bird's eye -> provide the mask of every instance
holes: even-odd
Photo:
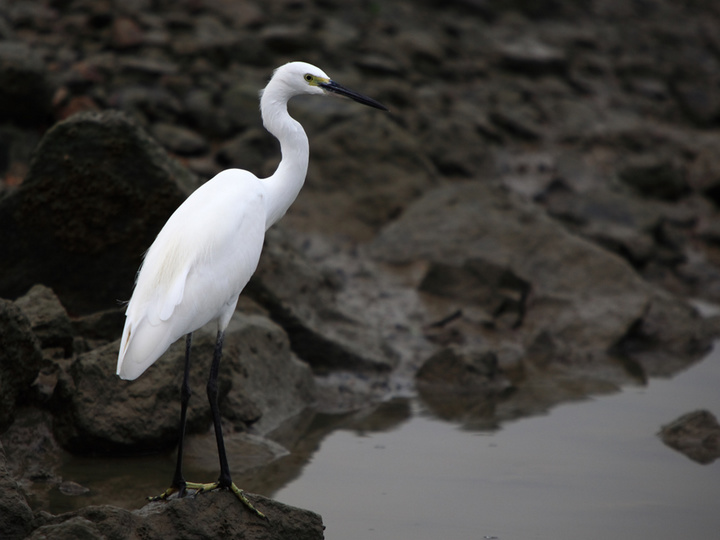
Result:
[[[307,82],[312,82],[313,80],[313,76],[310,74],[306,74],[304,77]]]

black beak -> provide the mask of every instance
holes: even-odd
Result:
[[[333,81],[330,81],[326,83],[319,83],[319,86],[325,90],[340,95],[345,96],[359,103],[385,111],[389,111],[389,109],[377,101],[358,93],[348,89]]]

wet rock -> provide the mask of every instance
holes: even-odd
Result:
[[[246,494],[252,503],[268,517],[265,521],[247,510],[233,494],[228,492],[212,492],[204,495],[149,504],[138,510],[130,511],[110,506],[93,506],[55,517],[45,517],[44,522],[27,539],[34,540],[49,538],[60,540],[81,538],[89,540],[112,538],[119,540],[128,540],[139,537],[149,540],[198,537],[211,538],[280,540],[290,538],[301,540],[316,540],[324,538],[322,518],[313,512],[288,506],[259,495]]]
[[[688,182],[693,189],[705,195],[718,206],[720,206],[720,159],[717,154],[715,143],[707,148],[701,149],[696,157],[690,164],[688,168]]]
[[[115,374],[118,344],[114,342],[77,357],[68,369],[67,375],[60,378],[53,399],[54,431],[59,443],[72,451],[82,453],[95,452],[115,454],[154,451],[170,448],[176,444],[185,346],[184,340],[179,340],[162,358],[135,381],[122,381]],[[290,355],[289,346],[281,329],[260,316],[243,316],[237,313],[226,333],[220,379],[220,409],[227,412],[233,424],[243,429],[253,423],[258,433],[271,430],[284,420],[296,415],[314,401],[314,387],[310,370]],[[208,375],[208,366],[214,350],[215,334],[213,329],[194,333],[191,366],[191,386],[195,397],[191,399],[188,411],[188,432],[206,431],[210,425],[210,411],[203,391]]]
[[[0,43],[0,122],[13,122],[20,125],[31,126],[46,125],[50,120],[51,91],[42,57],[27,45],[20,42],[5,41]]]
[[[36,377],[41,366],[42,358],[39,341],[33,332],[30,322],[20,308],[10,301],[0,299],[0,360],[0,431],[4,431],[13,419],[16,403],[29,393],[30,386]]]
[[[0,529],[3,533],[3,538],[10,540],[22,540],[32,529],[33,513],[20,491],[16,482],[10,474],[6,466],[6,461],[5,452],[2,444],[0,444]]]
[[[73,351],[74,330],[67,313],[57,297],[51,289],[43,285],[36,285],[29,290],[27,294],[17,299],[15,303],[23,312],[30,322],[33,333],[38,338],[43,349],[54,348],[61,348],[65,357],[69,357]]]
[[[256,175],[261,176],[262,167],[267,157],[274,149],[271,145],[266,133],[258,129],[248,129],[241,134],[229,140],[220,147],[216,155],[217,162],[225,168],[241,168],[255,173]]]
[[[128,17],[118,17],[113,20],[111,31],[111,46],[117,49],[124,49],[136,47],[144,42],[144,34],[140,26],[132,19]]]
[[[154,137],[168,150],[176,154],[185,156],[203,154],[208,150],[208,143],[201,135],[189,129],[165,123],[157,123],[152,126],[151,130]]]
[[[624,261],[567,232],[537,209],[500,189],[479,183],[464,183],[437,189],[429,193],[408,209],[399,220],[386,227],[370,246],[370,254],[378,260],[395,264],[402,264],[423,260],[462,268],[469,260],[479,260],[500,269],[530,285],[521,325],[517,326],[518,337],[527,347],[545,332],[566,346],[564,353],[556,356],[553,361],[583,364],[601,360],[613,346],[644,313],[650,297],[650,290]]]
[[[229,88],[222,94],[221,102],[222,116],[230,125],[235,130],[243,130],[260,125],[260,120],[258,112],[258,89],[263,87],[262,81],[240,81]]]
[[[593,188],[578,193],[561,186],[550,187],[542,196],[543,203],[550,214],[566,223],[569,229],[576,232],[624,258],[636,268],[643,269],[654,261],[660,261],[664,265],[677,263],[683,256],[682,248],[663,242],[661,231],[672,224],[687,226],[692,222],[678,221],[672,206],[657,200],[651,200],[628,194],[603,188]]]
[[[507,390],[512,386],[499,368],[497,355],[492,349],[479,347],[465,347],[451,346],[442,349],[426,360],[416,374],[416,382],[424,391],[496,395]]]
[[[264,28],[261,32],[258,37],[267,48],[275,53],[286,54],[296,54],[307,47],[308,43],[312,40],[305,28],[296,26],[275,25]]]
[[[26,180],[17,191],[0,201],[0,258],[6,262],[0,270],[0,294],[12,298],[22,295],[34,284],[41,283],[52,288],[70,313],[85,313],[110,307],[129,295],[142,255],[168,217],[194,187],[194,181],[190,174],[167,156],[163,149],[125,116],[116,112],[80,114],[58,124],[47,132],[37,149]]]
[[[52,487],[62,482],[58,470],[62,460],[62,450],[52,436],[52,417],[50,412],[32,407],[22,407],[17,410],[15,421],[0,437],[7,461],[7,468],[13,478],[17,480],[28,500],[36,503]]]
[[[476,429],[494,428],[497,404],[508,396],[515,388],[499,367],[497,352],[490,348],[481,346],[458,346],[454,345],[441,349],[425,361],[416,374],[416,383],[419,396],[423,403],[439,417],[449,421],[458,422]]]
[[[698,410],[684,415],[672,422],[662,427],[658,435],[666,445],[684,454],[692,460],[705,465],[710,464],[720,457],[720,425],[713,414],[705,410]]]
[[[677,73],[676,78],[680,80],[674,80],[671,89],[681,108],[688,118],[694,122],[699,126],[705,127],[716,126],[720,118],[720,94],[716,89],[717,81],[713,81],[712,85],[709,81],[683,80],[682,76]]]
[[[684,172],[672,163],[665,161],[663,157],[649,156],[643,156],[630,160],[619,173],[620,179],[642,195],[652,198],[675,202],[690,190],[684,177]]]
[[[618,354],[637,363],[644,378],[653,377],[669,376],[683,369],[692,363],[701,359],[708,351],[718,331],[706,322],[694,307],[665,291],[656,288],[652,293],[645,313],[617,343],[615,350]]]
[[[435,262],[431,263],[418,289],[421,291],[451,298],[464,304],[477,304],[484,308],[498,323],[500,319],[506,319],[505,327],[518,327],[522,322],[525,309],[527,296],[530,291],[530,284],[513,273],[506,267],[500,266],[486,260],[468,259],[459,267]]]
[[[411,201],[437,182],[437,172],[418,140],[384,116],[377,114],[359,114],[356,110],[350,120],[343,122],[333,122],[310,140],[315,166],[310,170],[302,195],[293,206],[295,210],[285,222],[298,222],[303,228],[327,233],[331,230],[335,237],[368,240],[381,227],[396,216]],[[324,107],[321,103],[314,107]]]
[[[247,288],[247,294],[268,309],[271,317],[285,328],[290,338],[293,350],[299,357],[310,364],[316,372],[326,372],[330,370],[354,370],[388,372],[396,365],[397,359],[376,330],[366,325],[351,313],[345,312],[335,299],[331,280],[289,243],[283,228],[276,227],[268,232],[268,239],[257,271]]]
[[[546,44],[534,38],[527,37],[517,41],[497,43],[496,49],[501,65],[506,68],[526,75],[535,76],[553,74],[563,74],[567,71],[568,59],[564,51]]]

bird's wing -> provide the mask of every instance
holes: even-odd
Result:
[[[225,171],[201,187],[178,208],[165,225],[146,255],[126,312],[126,322],[118,362],[118,373],[125,378],[135,378],[154,362],[175,340],[233,309],[238,296],[257,266],[264,236],[265,217],[264,188],[258,179],[244,171]]]

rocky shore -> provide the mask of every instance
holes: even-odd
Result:
[[[226,337],[220,401],[229,438],[266,466],[303,443],[307,414],[353,412],[396,397],[416,396],[437,415],[473,428],[491,428],[513,418],[542,413],[557,403],[673,375],[702,358],[720,331],[720,319],[700,307],[720,302],[720,8],[714,2],[514,1],[392,2],[281,0],[267,2],[138,0],[0,1],[0,530],[6,538],[179,538],[191,535],[236,538],[323,538],[320,516],[253,495],[269,522],[255,520],[225,492],[129,510],[96,505],[56,516],[47,510],[51,489],[71,497],[85,488],[58,474],[59,455],[127,456],[171,450],[175,444],[183,344],[178,342],[146,375],[129,384],[113,375],[124,311],[142,255],[170,214],[196,187],[222,169],[238,166],[268,176],[280,160],[277,144],[261,127],[257,97],[274,67],[291,60],[311,61],[343,83],[387,104],[389,115],[337,100],[297,99],[290,111],[308,131],[312,161],[304,190],[284,220],[269,233],[260,267],[244,294]],[[203,399],[195,399],[189,409],[189,432],[207,434],[210,414]],[[195,359],[211,356],[212,330],[197,332]],[[203,387],[208,364],[194,362],[193,387]]]

